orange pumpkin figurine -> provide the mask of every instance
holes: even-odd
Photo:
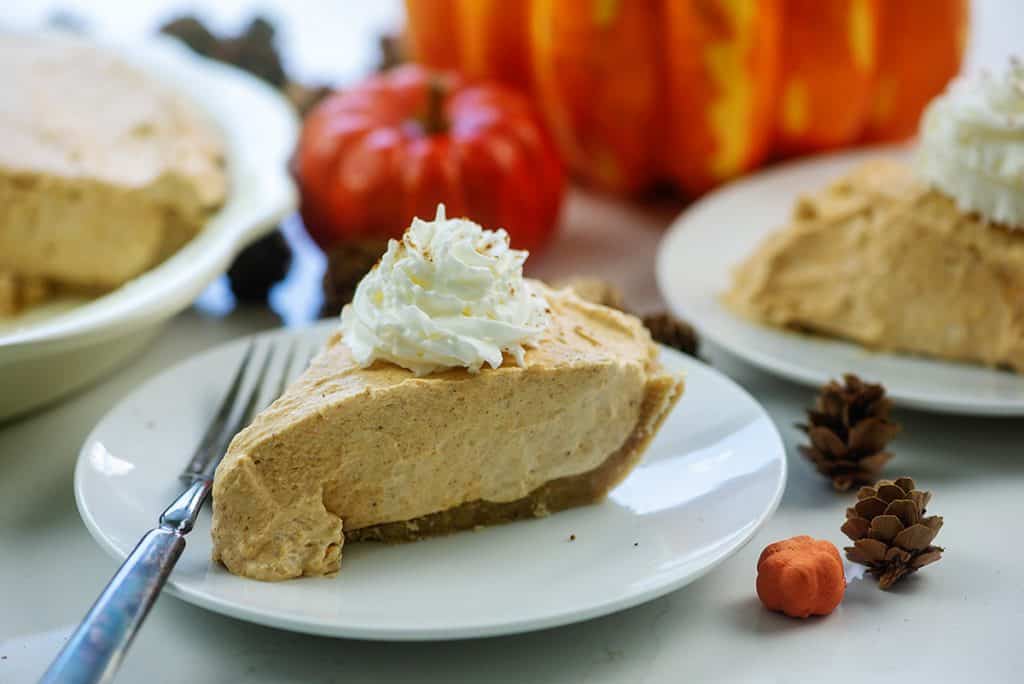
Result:
[[[835,545],[827,541],[814,539],[808,536],[799,536],[771,544],[762,551],[757,565],[758,573],[756,587],[759,598],[768,609],[782,612],[791,617],[805,618],[811,615],[826,615],[832,612],[843,598],[846,584],[842,561],[838,550]]]

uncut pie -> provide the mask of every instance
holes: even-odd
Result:
[[[960,81],[931,105],[924,119],[915,166],[882,160],[867,163],[825,189],[798,201],[788,226],[769,236],[737,270],[725,301],[733,310],[757,322],[852,340],[872,349],[897,351],[1003,367],[1024,373],[1024,65],[1016,61],[1004,75]]]
[[[0,95],[0,280],[0,316],[14,314],[63,290],[92,295],[112,290],[166,259],[199,231],[212,210],[222,203],[226,190],[221,137],[182,97],[120,58],[81,39],[55,34],[32,34],[0,31],[0,68],[4,73],[4,95]]]
[[[233,441],[215,476],[213,526],[214,556],[236,574],[269,581],[338,571],[343,543],[364,540],[403,541],[546,514],[598,501],[628,474],[684,389],[681,378],[664,370],[648,333],[636,318],[583,300],[570,290],[555,290],[521,277],[523,253],[508,249],[504,232],[481,231],[468,221],[445,220],[442,213],[435,222],[416,221],[401,243],[393,240],[380,265],[366,277],[343,317],[342,329],[298,380]],[[493,343],[513,329],[528,332],[522,342]],[[414,308],[404,328],[389,328],[389,324]]]

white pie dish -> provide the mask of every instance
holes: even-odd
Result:
[[[771,419],[751,396],[723,375],[699,361],[663,347],[661,360],[669,369],[686,372],[687,390],[634,472],[602,502],[540,518],[391,547],[371,542],[346,545],[341,571],[336,577],[306,578],[270,583],[235,576],[211,560],[210,511],[205,508],[168,585],[169,592],[188,602],[241,619],[290,630],[331,636],[392,640],[430,640],[489,636],[551,627],[617,611],[657,597],[692,582],[737,552],[773,513],[781,497],[786,479],[785,447]],[[75,493],[79,511],[89,531],[105,551],[121,561],[181,487],[177,476],[201,436],[221,393],[247,344],[244,338],[204,352],[160,374],[129,395],[100,422],[83,445],[75,470]],[[304,330],[267,332],[260,337],[297,335],[307,342],[322,342],[337,323],[326,322]]]
[[[660,290],[671,308],[698,328],[702,336],[740,358],[771,373],[815,387],[848,372],[858,373],[866,380],[884,383],[893,402],[910,407],[955,414],[1005,416],[1024,415],[1024,375],[980,366],[909,355],[875,352],[845,341],[789,332],[747,321],[725,307],[720,297],[730,286],[732,269],[757,249],[761,240],[785,224],[799,195],[820,189],[866,160],[881,157],[909,160],[907,147],[886,147],[849,152],[835,153],[788,163],[728,184],[694,204],[676,220],[661,242],[656,270]]]
[[[58,300],[13,318],[0,319],[0,420],[31,410],[82,386],[104,374],[146,345],[166,320],[188,306],[205,287],[226,269],[239,250],[270,230],[297,205],[297,192],[286,168],[298,133],[298,119],[288,102],[271,87],[240,70],[198,56],[172,38],[155,37],[140,45],[107,44],[135,65],[187,95],[221,130],[225,143],[229,189],[225,204],[212,216],[200,234],[169,259],[109,294],[90,300]]]

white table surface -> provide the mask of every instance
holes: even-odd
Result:
[[[709,348],[707,358],[759,398],[780,427],[790,452],[790,480],[779,512],[746,548],[705,578],[666,597],[622,613],[563,628],[503,638],[422,644],[376,643],[310,637],[252,625],[207,612],[166,595],[156,604],[117,681],[151,684],[186,682],[658,682],[705,681],[756,682],[1021,681],[1024,661],[1019,635],[1024,626],[1024,552],[1016,547],[1015,525],[1024,519],[1024,419],[971,419],[898,411],[895,416],[905,426],[886,474],[909,474],[935,494],[930,510],[946,518],[937,542],[947,547],[946,558],[885,594],[868,581],[853,581],[841,606],[829,618],[797,621],[763,611],[754,594],[754,565],[763,545],[801,533],[843,543],[839,527],[851,497],[834,494],[795,452],[801,436],[792,426],[814,395],[809,390],[772,378]],[[0,427],[0,683],[32,682],[41,673],[117,566],[90,538],[77,514],[72,495],[72,469],[80,445],[95,422],[137,384],[174,362],[223,341],[280,324],[274,313],[259,309],[240,309],[220,317],[193,308],[172,321],[155,344],[121,371],[60,404]],[[636,308],[649,309],[659,305],[650,266],[660,230],[675,208],[638,210],[576,193],[570,201],[561,238],[534,266],[535,275],[554,277],[577,271],[612,273]],[[1024,30],[1016,0],[989,0],[980,6],[975,26],[991,39],[975,40],[972,62],[990,62],[1013,46],[1014,26]],[[629,261],[612,261],[623,243],[629,245]]]
[[[1024,420],[955,418],[897,411],[906,432],[894,443],[895,457],[887,473],[909,474],[936,494],[931,509],[947,519],[937,542],[949,547],[945,558],[886,594],[867,581],[854,581],[838,611],[826,619],[796,621],[762,610],[754,594],[754,568],[759,550],[770,541],[804,533],[842,543],[839,526],[851,497],[836,495],[794,451],[801,436],[792,426],[814,393],[764,374],[709,349],[710,360],[759,398],[779,425],[790,451],[790,480],[779,512],[746,548],[707,577],[667,597],[613,616],[533,634],[481,640],[419,644],[375,643],[309,637],[243,623],[204,611],[166,595],[159,601],[128,658],[119,682],[166,682],[655,682],[706,681],[801,682],[825,677],[838,681],[894,681],[912,675],[926,681],[963,681],[978,675],[991,682],[1012,681],[1024,666],[1017,633],[1024,624],[1024,554],[1013,545],[1013,526],[1024,517]],[[161,338],[137,360],[107,380],[61,404],[0,427],[0,682],[30,682],[41,672],[117,565],[90,538],[77,514],[72,495],[72,468],[82,440],[100,417],[138,383],[176,361],[235,336],[278,325],[278,319],[265,309],[238,310],[220,319],[193,308],[172,321]],[[576,196],[569,216],[584,199]]]

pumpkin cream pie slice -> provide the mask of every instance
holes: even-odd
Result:
[[[1024,373],[1024,114],[1024,66],[1016,62],[1004,77],[956,82],[947,94],[933,102],[924,119],[916,166],[881,160],[867,163],[820,192],[798,202],[789,225],[769,237],[748,260],[737,268],[725,302],[741,315],[765,324],[844,338],[874,349],[918,354],[1003,367]]]
[[[683,391],[682,379],[659,366],[657,348],[638,319],[521,277],[524,253],[509,249],[505,231],[486,231],[466,220],[447,220],[441,212],[434,222],[416,220],[401,241],[392,241],[380,263],[360,284],[354,301],[343,313],[341,329],[301,377],[233,441],[215,476],[213,525],[214,555],[233,573],[267,581],[337,572],[344,541],[404,541],[532,517],[599,501],[637,465],[647,445]]]

